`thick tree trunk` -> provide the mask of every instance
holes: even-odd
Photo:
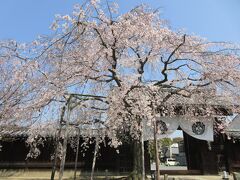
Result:
[[[158,143],[157,138],[157,125],[155,120],[154,123],[154,144],[155,156],[156,172],[155,177],[156,175],[155,179],[157,180],[160,180],[160,169],[159,164],[160,166],[159,155]]]
[[[133,145],[133,155],[134,159],[133,170],[132,176],[133,180],[141,180],[142,178],[142,157],[141,142],[138,140],[134,140]]]
[[[133,145],[133,170],[132,174],[133,180],[137,180],[138,167],[137,163],[138,164],[137,149],[137,144],[136,140],[134,140]]]

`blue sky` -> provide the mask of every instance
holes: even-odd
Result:
[[[124,12],[141,3],[146,3],[155,8],[160,8],[163,18],[168,20],[173,29],[177,29],[181,28],[190,33],[194,33],[213,41],[228,41],[240,43],[240,1],[238,0],[118,0],[120,7],[120,11]],[[67,14],[71,12],[74,4],[83,1],[77,0],[3,0],[0,3],[0,39],[15,39],[22,42],[28,42],[35,39],[39,35],[52,33],[49,29],[49,27],[54,18],[54,14]]]

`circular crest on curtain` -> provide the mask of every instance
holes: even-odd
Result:
[[[157,120],[156,123],[157,127],[157,131],[161,134],[166,134],[166,133],[168,130],[167,124],[163,121],[161,120]]]
[[[192,128],[193,133],[195,133],[197,135],[202,135],[205,131],[205,124],[202,122],[198,121],[198,122],[193,123]]]

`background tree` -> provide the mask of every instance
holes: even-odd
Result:
[[[161,146],[163,147],[167,147],[171,146],[174,142],[174,140],[170,138],[164,138],[160,140]]]
[[[172,139],[173,143],[176,143],[183,142],[183,137],[176,137]]]
[[[30,126],[37,117],[39,113],[32,110],[33,107],[31,103],[33,101],[36,89],[36,85],[33,79],[36,69],[37,69],[35,61],[28,61],[25,53],[25,49],[24,44],[20,44],[12,40],[7,41],[1,41],[0,44],[0,125],[5,128],[14,131],[14,127],[21,126]]]
[[[175,141],[170,138],[165,138],[158,140],[159,147],[160,145],[162,148],[166,147],[170,147],[174,142]],[[154,162],[156,157],[155,156],[155,146],[153,141],[149,141],[149,151],[150,157],[152,161],[153,162]],[[159,152],[160,154],[162,150],[160,150]]]

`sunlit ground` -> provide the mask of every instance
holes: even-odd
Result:
[[[8,170],[4,169],[0,170],[0,180],[10,179],[13,180],[49,180],[51,175],[51,170],[35,170],[13,169]],[[77,179],[85,180],[89,180],[90,178],[90,173],[82,172],[78,171],[77,174]],[[72,170],[65,170],[64,173],[64,178],[62,179],[68,180],[72,180],[74,176],[74,171]],[[108,180],[113,179],[118,179],[126,176],[126,174],[120,175],[114,174],[109,172],[107,175]],[[93,179],[106,179],[106,172],[96,172],[96,177]],[[59,175],[57,172],[54,179],[58,179]]]
[[[50,178],[51,171],[49,170],[0,170],[0,180],[49,180]],[[174,180],[217,180],[222,179],[221,175],[209,176],[179,176],[173,175],[175,176],[170,175],[168,180],[172,180],[174,176]],[[98,176],[93,179],[96,180],[104,180],[108,179],[109,180],[113,179],[124,180],[126,176],[120,176],[116,174],[110,174],[109,172],[109,176],[106,179],[105,172],[99,173],[101,172],[98,172]],[[73,180],[73,177],[74,171],[70,170],[66,170],[64,173],[64,180]],[[84,173],[80,176],[79,177],[80,173],[78,172],[77,180],[88,180],[90,179],[89,174]],[[231,177],[230,175],[229,180],[233,180],[233,179],[232,175]],[[58,174],[56,174],[56,178],[54,179],[58,179]],[[149,178],[150,180],[150,176],[148,176]]]
[[[166,166],[163,164],[161,164],[160,167],[161,170],[187,170],[187,166]]]

